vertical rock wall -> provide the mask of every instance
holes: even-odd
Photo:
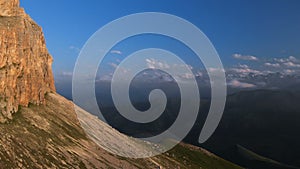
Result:
[[[17,111],[19,106],[28,106],[29,103],[36,104],[44,104],[44,95],[48,92],[55,91],[53,76],[51,68],[52,62],[52,58],[48,52],[45,44],[45,40],[41,28],[25,13],[23,9],[19,7],[19,0],[0,0],[0,122],[4,122],[8,119],[12,119],[12,114]]]

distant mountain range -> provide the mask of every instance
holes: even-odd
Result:
[[[298,135],[300,127],[299,123],[300,119],[300,104],[298,103],[300,99],[300,76],[297,74],[273,73],[259,73],[239,74],[227,71],[228,93],[226,105],[222,120],[216,132],[211,139],[204,144],[200,145],[196,142],[206,117],[210,104],[210,90],[208,78],[203,71],[202,76],[196,77],[200,90],[201,98],[201,105],[198,118],[194,127],[185,140],[186,142],[206,148],[222,157],[246,167],[251,166],[252,161],[245,160],[238,150],[237,145],[243,146],[260,155],[284,164],[286,166],[296,166],[300,167],[300,138]],[[180,103],[178,87],[173,78],[163,72],[154,70],[147,70],[141,73],[132,81],[130,98],[134,106],[140,110],[145,110],[149,108],[148,95],[151,90],[157,88],[164,90],[169,99],[167,107],[163,115],[155,122],[151,124],[143,126],[129,122],[121,116],[115,108],[110,93],[110,79],[96,81],[96,94],[99,106],[113,126],[122,132],[136,137],[154,135],[168,128],[176,118],[179,108]],[[232,84],[233,80],[249,84],[253,84],[253,86],[247,86]],[[263,168],[267,168],[269,164],[263,163],[258,163]]]
[[[279,72],[271,72],[255,73],[251,72],[246,74],[237,73],[229,69],[230,70],[226,70],[226,76],[227,82],[228,94],[232,94],[241,91],[255,90],[262,89],[279,90],[300,91],[300,73],[296,72],[297,73],[290,74]],[[176,86],[175,79],[165,72],[155,69],[146,69],[137,75],[132,82],[132,86],[138,86],[151,87],[151,85],[156,85],[160,84],[161,86],[166,85],[172,86]],[[72,98],[72,75],[68,74],[57,74],[56,77],[56,84],[58,92],[70,99]],[[201,96],[205,98],[210,98],[210,81],[206,71],[204,70],[193,74],[198,84]],[[101,86],[101,90],[105,92],[110,90],[110,86],[112,74],[107,75],[98,75],[95,80],[96,86]],[[186,77],[182,76],[178,78],[183,80],[181,81],[186,81],[190,80],[190,76]]]
[[[281,90],[259,89],[257,90],[241,91],[228,95],[225,110],[220,124],[213,136],[204,144],[199,145],[197,141],[200,132],[205,120],[210,104],[210,98],[202,98],[198,119],[192,130],[186,138],[185,142],[206,148],[222,157],[245,167],[250,167],[253,161],[249,161],[242,156],[238,151],[237,144],[248,148],[256,153],[279,162],[286,166],[300,166],[300,138],[298,134],[300,127],[300,104],[298,103],[300,99],[300,92],[293,90]],[[147,100],[149,92],[151,87],[157,87],[163,89],[167,94],[172,93],[168,100],[167,107],[162,116],[154,122],[146,125],[137,124],[130,122],[120,115],[113,105],[113,102],[108,93],[103,90],[97,93],[97,96],[101,110],[105,114],[105,118],[109,121],[112,126],[122,132],[137,137],[142,137],[155,135],[167,129],[175,120],[179,109],[180,101],[178,93],[172,91],[177,86],[169,87],[162,85],[148,87],[142,86],[143,90],[134,85],[135,93],[131,95],[133,104],[138,110],[147,110],[150,106]],[[270,163],[259,163],[261,168],[265,168],[269,167]],[[100,85],[99,88],[106,87]]]

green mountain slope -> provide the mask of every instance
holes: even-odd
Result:
[[[74,107],[73,103],[58,95],[59,94],[49,93],[46,96],[46,105],[29,105],[29,107],[20,107],[20,110],[14,115],[13,120],[9,121],[4,124],[0,124],[0,131],[2,135],[0,139],[0,168],[28,168],[32,169],[37,168],[160,168],[204,168],[209,169],[213,168],[222,169],[238,169],[239,167],[220,158],[200,148],[184,144],[180,144],[173,149],[166,153],[149,159],[131,159],[119,157],[109,153],[99,147],[92,141],[88,138],[82,129],[74,111]],[[128,141],[125,136],[103,123],[105,130],[114,135],[115,140],[112,140],[112,144],[116,140],[122,142]],[[102,133],[104,138],[106,133]]]

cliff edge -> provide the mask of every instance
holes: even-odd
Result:
[[[0,0],[0,122],[4,122],[12,118],[12,114],[18,111],[18,106],[26,106],[30,103],[39,105],[45,103],[45,94],[51,91],[55,91],[54,82],[51,68],[52,58],[46,47],[42,29],[24,12],[23,8],[19,8],[19,0]]]

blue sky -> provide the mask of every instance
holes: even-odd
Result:
[[[173,14],[183,18],[194,24],[202,30],[208,37],[214,45],[218,52],[225,67],[233,67],[237,65],[247,65],[257,69],[264,69],[264,66],[272,66],[265,63],[273,64],[274,68],[276,67],[274,58],[283,59],[288,59],[289,56],[300,57],[300,1],[294,0],[250,1],[246,0],[242,1],[206,1],[194,0],[190,1],[182,0],[168,0],[164,1],[158,0],[147,1],[143,0],[134,0],[126,1],[122,0],[80,1],[74,1],[68,0],[60,1],[56,0],[46,1],[33,0],[29,1],[21,0],[21,5],[26,11],[38,24],[42,26],[45,34],[47,46],[54,59],[53,69],[55,75],[65,72],[72,72],[77,57],[80,49],[92,34],[100,28],[113,20],[126,15],[141,12],[161,12]],[[135,51],[131,48],[135,43],[140,49],[143,45],[138,46],[143,40],[137,38],[137,42],[131,44],[129,48],[125,43],[118,45],[115,49],[121,51],[123,58],[130,51]],[[111,63],[114,56],[119,55],[118,52],[111,52],[114,54],[108,55],[108,63]],[[192,62],[187,53],[184,57],[188,61]],[[251,60],[251,56],[258,58],[259,62]],[[181,49],[174,46],[170,51]],[[157,44],[151,41],[149,46]],[[163,41],[158,44],[165,47]]]

